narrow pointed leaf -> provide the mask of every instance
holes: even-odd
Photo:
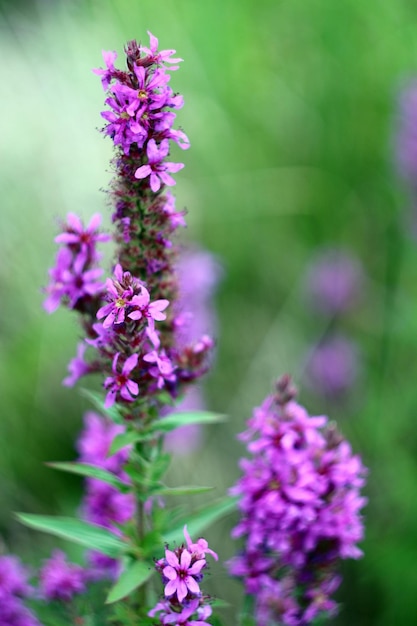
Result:
[[[110,591],[106,600],[106,604],[114,603],[130,594],[134,590],[146,582],[156,571],[153,564],[143,561],[135,561],[125,570]]]
[[[149,427],[152,432],[169,432],[179,427],[194,424],[202,424],[217,423],[227,420],[225,415],[210,412],[198,411],[189,412],[174,413],[167,416],[156,421]]]
[[[202,508],[176,521],[174,526],[162,533],[165,543],[183,542],[183,530],[185,523],[191,537],[198,537],[198,535],[212,524],[226,515],[236,510],[238,498],[224,498]]]
[[[109,451],[108,456],[112,456],[120,450],[129,445],[142,440],[141,436],[138,432],[132,431],[126,431],[128,432],[118,434],[113,440]]]
[[[210,491],[214,489],[214,487],[204,486],[184,486],[172,487],[162,486],[155,489],[154,493],[160,495],[166,496],[170,496],[193,495],[203,493]]]
[[[72,473],[86,477],[94,478],[107,483],[111,485],[120,491],[125,492],[129,490],[129,485],[122,481],[114,474],[96,466],[84,463],[66,462],[55,462],[45,464],[55,469]]]
[[[74,518],[47,516],[27,514],[17,514],[17,518],[28,527],[57,536],[82,545],[90,549],[93,549],[113,558],[119,558],[128,548],[128,544],[124,542],[109,531],[99,526],[90,524]]]

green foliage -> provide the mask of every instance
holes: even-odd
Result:
[[[181,543],[183,540],[183,531],[185,524],[191,537],[198,537],[201,532],[205,530],[215,522],[221,519],[235,510],[237,502],[237,498],[223,498],[207,505],[192,513],[185,515],[178,519],[172,519],[169,527],[164,530],[163,535],[164,541],[169,544],[174,542]]]
[[[168,487],[163,485],[159,487],[156,487],[153,493],[158,495],[165,496],[195,495],[208,492],[214,489],[213,487],[197,486],[188,486]]]
[[[74,518],[46,516],[18,513],[16,515],[20,522],[31,528],[63,538],[81,545],[89,549],[96,550],[112,558],[120,558],[129,548],[128,544],[118,538],[112,533],[101,527],[90,524]]]
[[[53,463],[47,463],[48,467],[86,477],[94,478],[111,485],[121,492],[126,492],[130,490],[129,485],[122,481],[114,474],[96,466],[83,463],[69,462],[61,462]]]
[[[110,591],[107,597],[106,603],[109,604],[116,602],[124,598],[151,578],[155,572],[154,564],[143,561],[132,561],[126,568]]]
[[[184,426],[199,424],[213,424],[222,422],[226,420],[227,416],[206,411],[196,411],[190,412],[174,413],[153,422],[149,428],[149,432],[154,433],[167,433]]]

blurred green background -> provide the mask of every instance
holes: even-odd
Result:
[[[197,482],[215,484],[219,496],[238,478],[237,459],[244,452],[234,437],[279,374],[289,371],[302,384],[306,352],[325,335],[333,321],[310,311],[303,296],[307,272],[322,246],[341,246],[356,255],[364,267],[365,292],[359,304],[337,324],[361,349],[360,373],[349,394],[337,403],[303,386],[300,397],[312,413],[327,413],[335,420],[370,469],[363,561],[343,564],[344,583],[337,595],[343,608],[334,625],[384,626],[417,624],[417,494],[416,365],[417,331],[417,243],[410,233],[407,194],[396,172],[393,152],[398,91],[406,78],[417,74],[417,5],[412,1],[314,0],[163,0],[158,3],[149,0],[8,2],[0,1],[1,102],[0,183],[1,194],[0,339],[1,454],[0,531],[7,548],[23,555],[30,561],[45,557],[53,542],[23,529],[13,520],[13,510],[71,514],[80,499],[81,481],[52,472],[42,462],[75,458],[74,443],[86,404],[77,391],[60,386],[79,333],[75,317],[63,309],[49,317],[42,311],[42,289],[53,261],[58,220],[72,210],[86,217],[101,210],[109,223],[110,210],[100,189],[108,186],[111,145],[98,132],[103,97],[100,82],[90,69],[102,65],[101,49],[122,51],[123,44],[132,37],[147,42],[147,29],[159,37],[161,48],[174,48],[185,61],[172,80],[174,89],[184,93],[186,105],[178,117],[193,146],[182,156],[187,168],[177,176],[177,206],[189,209],[187,238],[212,251],[225,267],[217,299],[219,323],[217,364],[205,385],[208,407],[231,415],[228,424],[207,430],[204,450],[174,463],[172,482],[192,472]],[[235,605],[240,601],[238,584],[228,583],[224,569],[213,566],[209,591]],[[236,548],[226,537],[235,520],[230,518],[207,535],[224,561]]]

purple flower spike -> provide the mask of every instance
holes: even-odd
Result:
[[[138,384],[129,378],[129,376],[138,363],[138,354],[134,354],[127,358],[122,368],[121,374],[118,371],[117,366],[120,353],[116,353],[113,360],[112,368],[114,376],[110,377],[107,377],[104,383],[104,388],[109,390],[108,391],[105,402],[105,408],[109,408],[115,403],[116,399],[119,394],[126,402],[134,402],[135,398],[132,396],[137,396],[139,393],[139,389]]]
[[[158,192],[162,183],[172,187],[177,182],[167,172],[176,173],[184,167],[184,163],[179,163],[163,162],[169,152],[169,143],[168,139],[164,139],[158,148],[154,139],[150,139],[147,145],[147,150],[148,164],[139,167],[135,172],[135,177],[139,179],[143,179],[150,176],[150,187],[154,193]]]
[[[243,578],[247,593],[256,596],[255,618],[258,625],[265,626],[274,623],[306,625],[324,611],[335,611],[336,605],[329,596],[337,586],[334,570],[338,559],[357,558],[362,554],[356,544],[363,537],[363,527],[359,511],[367,502],[358,492],[365,482],[366,470],[357,456],[353,456],[349,445],[324,416],[310,417],[304,408],[293,401],[297,392],[286,375],[277,384],[276,393],[268,397],[260,407],[255,410],[248,429],[241,438],[249,441],[248,450],[253,458],[241,460],[243,476],[232,490],[233,495],[240,495],[241,520],[233,531],[233,536],[245,538],[244,552],[229,563],[229,570],[233,575]]]

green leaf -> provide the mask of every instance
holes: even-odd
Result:
[[[96,466],[88,464],[71,462],[54,462],[52,463],[47,463],[46,465],[55,469],[68,472],[87,477],[94,478],[107,483],[118,489],[119,491],[124,492],[128,491],[130,489],[128,485],[122,481],[114,474]]]
[[[146,582],[156,571],[153,564],[143,561],[135,561],[125,570],[110,591],[106,600],[106,604],[114,603],[130,594],[134,590]]]
[[[117,407],[117,405],[107,408],[104,407],[104,400],[101,394],[84,388],[81,389],[81,394],[89,400],[98,411],[107,416],[115,423],[123,423],[123,416]]]
[[[214,489],[214,487],[204,486],[184,486],[174,487],[160,486],[155,489],[153,493],[159,495],[170,496],[193,495],[210,491]]]
[[[224,415],[211,412],[199,411],[190,412],[174,413],[160,419],[152,423],[150,427],[150,432],[169,432],[179,427],[194,424],[201,424],[218,423],[226,420],[226,416]]]
[[[224,498],[200,509],[193,513],[186,516],[177,521],[174,527],[162,533],[165,543],[175,542],[180,543],[183,541],[183,531],[184,525],[187,525],[188,532],[192,538],[198,537],[201,532],[219,519],[235,510],[238,502],[238,498]]]
[[[143,438],[139,432],[133,431],[128,431],[123,433],[118,434],[113,440],[109,451],[108,456],[111,456],[115,454],[120,450],[127,446],[142,440]]]
[[[74,518],[47,516],[27,514],[17,514],[17,518],[25,525],[43,532],[46,532],[82,545],[88,548],[93,549],[113,558],[119,558],[128,548],[128,544],[124,542],[109,531],[99,526],[93,525]]]

